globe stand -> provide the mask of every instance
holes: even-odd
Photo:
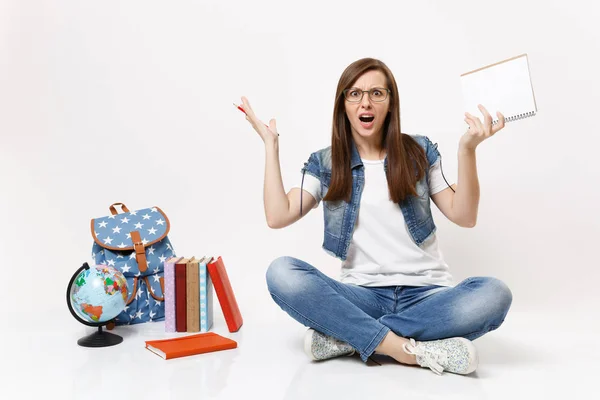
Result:
[[[102,330],[102,326],[98,326],[98,330],[90,335],[80,338],[77,342],[78,345],[85,347],[106,347],[115,345],[120,343],[124,340],[121,336],[108,332]]]
[[[93,323],[84,320],[75,313],[70,301],[70,291],[76,277],[84,270],[89,268],[89,264],[85,263],[75,272],[71,278],[67,288],[66,299],[68,308],[73,317],[81,323],[88,326],[97,327],[97,331],[91,334],[78,339],[77,344],[83,347],[106,347],[116,345],[122,342],[124,340],[121,336],[108,332],[102,330],[102,326],[110,323],[111,321]]]

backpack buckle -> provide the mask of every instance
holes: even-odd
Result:
[[[135,242],[133,243],[136,254],[141,254],[139,253],[145,254],[145,251],[144,246],[142,242]]]
[[[138,264],[138,268],[140,272],[145,272],[147,269],[147,263],[145,255],[145,250],[144,245],[141,239],[140,233],[137,231],[132,231],[131,234],[132,241],[134,246],[134,250],[136,254],[136,260]]]

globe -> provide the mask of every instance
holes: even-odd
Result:
[[[77,272],[73,279],[69,289],[70,307],[80,318],[94,326],[109,322],[125,309],[128,294],[127,283],[123,274],[115,268],[105,265],[94,265]]]

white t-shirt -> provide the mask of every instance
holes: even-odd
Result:
[[[435,233],[420,247],[415,244],[409,233],[400,207],[389,199],[388,187],[384,167],[384,160],[363,160],[365,183],[361,197],[357,223],[350,243],[346,260],[342,262],[340,278],[341,282],[365,286],[426,286],[430,285],[453,286],[453,278],[444,259]],[[448,187],[442,175],[439,161],[431,166],[428,181],[431,195],[439,192]],[[310,193],[317,201],[315,208],[321,203],[320,181],[309,174],[304,174],[303,189]],[[296,187],[301,188],[302,174]]]

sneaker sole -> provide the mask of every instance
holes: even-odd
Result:
[[[461,337],[457,339],[459,339],[463,342],[468,349],[470,357],[469,360],[469,369],[467,369],[467,371],[460,373],[466,375],[471,373],[474,372],[478,365],[479,359],[477,350],[473,343],[469,340]]]

